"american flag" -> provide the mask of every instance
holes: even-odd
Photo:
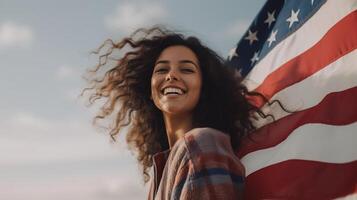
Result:
[[[253,134],[251,139],[244,140],[240,150],[237,154],[246,168],[245,199],[314,199],[357,198],[357,39],[357,0],[268,0],[235,48],[231,50],[228,59],[228,63],[236,67],[244,78],[244,83],[250,91],[256,91],[265,95],[271,101],[278,98],[287,109],[297,111],[293,113],[284,112],[276,103],[270,107],[258,99],[253,99],[254,103],[261,107],[267,113],[272,113],[275,117],[275,123],[269,118],[260,120],[255,123],[260,128]]]

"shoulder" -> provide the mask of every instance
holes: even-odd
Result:
[[[185,134],[183,140],[185,143],[187,153],[193,165],[197,168],[205,168],[208,166],[213,167],[224,168],[228,170],[234,171],[238,174],[244,174],[244,167],[234,152],[231,145],[230,136],[224,132],[211,128],[195,128]]]
[[[181,161],[187,164],[189,162],[194,166],[203,166],[207,164],[212,165],[227,165],[235,163],[236,169],[244,173],[244,168],[239,159],[233,151],[229,135],[221,131],[212,128],[207,127],[203,128],[197,128],[193,129],[188,132],[180,139],[179,139],[171,150],[171,159],[177,162]]]
[[[227,134],[215,129],[211,128],[195,128],[185,134],[184,139],[188,149],[191,153],[198,152],[202,152],[200,153],[208,152],[206,153],[213,151],[213,152],[224,153],[224,152],[228,153],[233,153],[233,151],[231,147],[230,136]]]
[[[212,139],[216,138],[220,138],[224,139],[228,138],[229,140],[229,135],[219,130],[208,127],[204,127],[202,128],[195,128],[191,130],[185,134],[185,137],[192,136],[198,138],[207,137]]]
[[[172,149],[173,150],[181,149],[194,148],[195,148],[196,145],[201,150],[209,150],[210,145],[211,146],[218,146],[216,147],[223,146],[230,146],[230,136],[227,134],[215,129],[206,127],[208,128],[195,128],[186,133],[183,138],[180,138],[176,143]]]
[[[244,178],[244,168],[239,159],[233,152],[230,142],[230,136],[227,134],[215,129],[209,128],[195,128],[185,134],[185,136],[179,139],[172,150],[181,157],[175,161],[181,164],[177,171],[174,172],[172,176],[175,177],[173,193],[175,197],[189,197],[189,199],[196,199],[200,198],[205,199],[215,199],[217,196],[233,198],[238,196]]]
[[[218,157],[236,157],[231,146],[230,137],[229,135],[218,130],[211,128],[195,128],[187,132],[183,137],[178,140],[171,150],[169,160],[174,160],[175,162],[191,160],[193,163],[197,160],[202,160],[202,157],[207,157],[211,160]]]

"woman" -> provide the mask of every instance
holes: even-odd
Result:
[[[239,147],[240,139],[254,129],[251,119],[252,113],[265,114],[247,100],[247,96],[257,96],[263,98],[261,95],[249,92],[240,82],[239,76],[235,76],[234,70],[225,66],[222,58],[194,37],[188,37],[160,28],[156,27],[151,29],[140,29],[118,43],[108,40],[99,49],[96,53],[101,55],[97,67],[93,70],[94,76],[90,81],[94,84],[88,89],[94,91],[90,98],[92,102],[97,99],[105,99],[106,101],[96,119],[105,119],[109,117],[114,117],[114,123],[110,131],[112,138],[123,128],[129,125],[127,136],[127,142],[137,153],[137,158],[143,168],[144,181],[148,182],[150,177],[148,172],[150,167],[154,167],[154,173],[151,179],[151,187],[148,199],[237,199],[241,198],[244,173],[244,169],[239,160],[234,153]],[[123,50],[127,47],[125,55],[115,59],[115,50]],[[103,73],[104,77],[98,78],[94,77]],[[99,53],[106,46],[107,52]],[[108,61],[114,61],[113,65],[109,65]]]

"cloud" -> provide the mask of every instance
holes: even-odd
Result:
[[[62,83],[66,83],[66,90],[63,95],[64,95],[65,99],[70,101],[71,102],[77,102],[79,99],[80,101],[79,96],[81,93],[82,87],[77,84],[72,84],[82,80],[82,73],[78,67],[77,68],[69,65],[60,65],[54,72],[54,78],[60,82],[62,88],[65,88],[65,85]]]
[[[18,133],[23,136],[24,136],[25,132],[24,129],[28,133],[44,133],[49,131],[51,126],[53,126],[53,124],[49,121],[45,119],[42,119],[28,113],[20,112],[12,115],[13,116],[8,116],[8,118],[3,120],[1,124],[3,128],[0,134],[2,131],[2,135],[6,135],[8,134],[15,135],[13,134]]]
[[[90,123],[85,120],[70,118],[55,120],[46,118],[27,111],[6,116],[0,116],[0,167],[3,175],[0,181],[0,196],[4,199],[50,199],[55,200],[64,199],[73,200],[77,199],[96,200],[135,199],[144,199],[146,194],[145,189],[140,183],[141,179],[135,159],[124,146],[114,146],[109,143],[109,137],[96,133]]]
[[[99,134],[90,123],[90,120],[76,119],[70,119],[52,120],[37,116],[31,113],[16,113],[10,116],[0,118],[0,138],[0,155],[2,164],[13,165],[29,163],[64,162],[100,158],[111,158],[121,156],[124,158],[130,157],[130,154],[127,150],[126,144],[120,141],[115,146],[110,144],[110,140],[108,135]],[[120,155],[117,154],[121,151]]]
[[[19,47],[26,46],[30,44],[33,40],[34,36],[32,29],[30,27],[23,25],[16,24],[11,22],[7,22],[5,23],[0,25],[0,47],[14,47],[12,46]]]
[[[134,180],[132,175],[130,176],[131,175],[128,176],[112,177],[104,179],[100,182],[102,187],[98,187],[94,197],[97,197],[97,199],[109,200],[120,199],[142,199],[146,197],[147,191],[146,191],[148,188],[145,189],[143,186],[140,186],[139,181],[142,178],[138,176]]]
[[[30,182],[26,181],[21,181],[5,182],[0,179],[0,194],[3,199],[10,199],[14,200],[27,199],[31,200],[38,199],[44,199],[59,200],[63,199],[72,200],[82,199],[91,200],[106,200],[129,199],[134,200],[145,199],[147,195],[147,186],[146,188],[140,184],[140,177],[135,174],[128,172],[131,174],[119,174],[118,171],[113,170],[97,175],[90,174],[86,177],[76,176],[66,176],[59,179],[43,180],[43,177],[38,177],[34,180]]]
[[[223,34],[226,36],[230,37],[239,38],[245,33],[249,26],[251,22],[252,21],[246,20],[241,19],[241,20],[236,21],[231,24],[230,26],[225,29]]]
[[[56,72],[55,75],[58,79],[62,79],[61,80],[70,78],[74,77],[78,78],[79,74],[79,71],[75,68],[68,65],[63,65],[59,67],[58,67]]]
[[[156,24],[163,23],[165,18],[167,17],[167,12],[163,5],[156,2],[145,3],[144,2],[139,3],[123,3],[118,6],[115,13],[106,17],[105,22],[106,26],[111,30],[119,31],[123,31],[125,33],[129,33],[138,28],[151,26]]]
[[[82,88],[72,88],[65,91],[64,96],[65,94],[65,99],[71,102],[84,102],[84,100],[82,100],[80,95],[82,91]]]

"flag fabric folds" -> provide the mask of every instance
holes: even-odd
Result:
[[[264,111],[274,115],[275,121],[270,118],[261,119],[256,122],[258,130],[252,134],[251,139],[245,139],[240,149],[237,153],[246,169],[245,199],[331,199],[349,196],[357,197],[357,49],[357,0],[305,0],[301,1],[283,0],[268,0],[236,47],[231,50],[227,60],[230,65],[235,67],[244,78],[244,83],[250,91],[256,91],[262,93],[271,101],[278,99],[284,107],[295,112],[291,113],[283,111],[276,103],[268,107],[259,97],[251,100]]]

